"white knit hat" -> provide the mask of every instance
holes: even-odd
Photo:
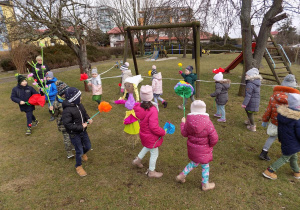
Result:
[[[288,105],[290,108],[300,110],[300,94],[293,93],[289,93],[288,96]]]
[[[246,75],[249,76],[259,75],[259,70],[256,68],[252,68],[246,72]]]
[[[291,87],[295,88],[297,85],[295,77],[293,74],[288,74],[284,79],[281,84],[283,86]]]
[[[127,62],[124,63],[128,69],[129,66],[129,63]]]
[[[214,80],[219,81],[223,80],[223,74],[220,72],[216,74],[213,78]]]
[[[142,101],[151,101],[153,98],[153,93],[152,86],[147,85],[143,85],[142,87],[141,85],[140,92],[140,96]]]
[[[97,69],[98,68],[93,68],[91,72],[93,74],[98,74]]]
[[[196,101],[192,102],[191,107],[191,113],[206,113],[206,105],[204,101],[198,100],[194,100]]]

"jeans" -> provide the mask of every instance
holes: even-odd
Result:
[[[138,155],[139,158],[141,159],[145,156],[148,151],[150,151],[149,169],[150,171],[154,171],[155,169],[157,159],[159,154],[158,147],[156,148],[151,149],[144,147],[143,148]]]
[[[160,100],[162,102],[165,100],[159,96],[161,95],[159,94],[153,94],[154,98],[154,102],[158,104],[158,100]]]
[[[76,154],[76,163],[75,167],[81,166],[82,165],[82,161],[81,159],[82,155],[88,152],[91,148],[91,143],[88,135],[86,131],[83,132],[79,134],[74,135],[70,135],[70,137],[71,141],[75,148]]]
[[[183,106],[185,106],[187,101],[187,98],[184,98]],[[192,102],[196,99],[194,99],[194,94],[193,96],[192,94],[190,98]]]
[[[226,119],[225,114],[225,105],[220,105],[216,104],[217,110],[217,114],[220,115],[221,115],[221,119],[225,119],[224,120]]]
[[[295,172],[299,172],[298,160],[297,153],[295,153],[295,154],[287,156],[283,155],[270,166],[271,169],[276,172],[280,167],[284,165],[288,162],[290,162],[290,165],[293,171]]]
[[[26,112],[27,123],[27,127],[31,127],[32,121],[35,121],[36,119],[34,115],[33,116],[33,111],[28,111],[30,112]]]
[[[269,137],[266,141],[265,145],[263,146],[263,150],[266,151],[268,151],[273,143],[277,138],[279,136],[269,136]]]

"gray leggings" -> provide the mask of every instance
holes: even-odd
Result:
[[[250,123],[251,125],[255,125],[254,122],[254,113],[252,112],[250,112],[246,110],[247,115]]]
[[[279,136],[269,136],[269,137],[266,141],[265,145],[263,146],[263,150],[266,151],[268,151],[273,143],[278,137]]]

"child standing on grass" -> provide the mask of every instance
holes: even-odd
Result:
[[[184,137],[188,137],[187,144],[188,156],[191,161],[184,169],[176,178],[176,181],[179,182],[184,183],[186,177],[188,173],[200,164],[202,168],[202,190],[206,191],[214,188],[216,183],[209,183],[209,164],[213,159],[213,147],[217,144],[218,140],[218,135],[215,129],[213,124],[210,119],[208,114],[206,112],[206,105],[203,101],[199,100],[195,100],[191,105],[191,113],[187,115],[187,120],[183,117],[180,125],[181,129],[181,133]]]
[[[28,105],[24,102],[27,102],[30,97],[34,94],[38,94],[36,90],[32,87],[28,85],[26,79],[27,78],[22,75],[18,75],[17,79],[18,81],[18,85],[12,89],[11,98],[11,100],[19,105],[21,112],[26,112],[27,124],[26,134],[29,135],[31,134],[31,127],[33,127],[37,126],[38,122],[38,121],[33,114],[34,109],[35,111],[35,106],[32,105]]]
[[[156,66],[154,64],[152,67],[152,71],[151,73],[153,77],[152,83],[152,87],[153,91],[154,102],[158,105],[158,100],[160,100],[164,106],[165,109],[167,106],[167,102],[162,98],[159,96],[163,94],[162,85],[162,77],[161,72],[157,73],[156,70]],[[153,71],[154,69],[155,71]]]
[[[281,141],[281,146],[282,156],[263,172],[263,176],[273,180],[277,179],[277,175],[275,173],[278,169],[286,163],[289,162],[292,169],[294,173],[294,178],[300,179],[300,169],[299,169],[297,153],[300,151],[300,94],[290,93],[288,96],[288,107],[283,105],[279,106],[277,109],[278,114],[277,118],[278,122],[278,136],[280,143]]]
[[[149,168],[146,173],[147,173],[148,177],[153,178],[159,178],[163,176],[163,173],[155,171],[156,163],[159,154],[158,147],[163,143],[163,137],[166,133],[164,129],[159,126],[158,116],[158,112],[154,105],[150,102],[153,98],[153,94],[152,87],[148,85],[144,86],[141,86],[140,95],[142,102],[135,105],[133,109],[134,109],[136,116],[140,121],[140,133],[139,133],[142,145],[144,146],[138,155],[133,161],[132,164],[140,168],[143,168],[141,161],[146,154],[146,153],[150,151],[151,157],[150,155]]]
[[[179,71],[179,75],[180,73],[181,75],[184,79],[184,81],[192,85],[194,89],[194,91],[190,98],[192,102],[195,100],[194,97],[196,89],[195,88],[194,84],[197,79],[197,74],[192,73],[193,71],[193,66],[190,65],[186,67],[185,72],[184,74],[182,71]],[[187,98],[184,98],[184,100],[183,104],[178,106],[179,109],[183,109],[183,107],[185,107],[187,100]]]
[[[56,117],[57,121],[57,126],[59,131],[62,132],[63,136],[63,141],[65,146],[65,150],[67,153],[67,157],[68,159],[74,157],[73,153],[72,152],[72,145],[69,134],[67,133],[62,121],[62,115],[63,109],[62,104],[65,99],[65,94],[66,90],[70,87],[67,84],[59,80],[57,80],[55,84],[56,84],[58,93],[57,94],[56,99],[53,105],[54,115]]]
[[[55,120],[54,115],[52,111],[53,111],[53,104],[55,100],[57,93],[57,88],[55,82],[58,80],[54,77],[53,72],[50,71],[46,73],[46,80],[47,80],[46,84],[48,87],[47,93],[49,96],[49,102],[47,96],[46,99],[48,102],[49,112],[51,116],[49,120],[50,121],[51,121]]]
[[[50,71],[49,67],[45,64],[43,64],[43,57],[40,55],[39,54],[36,58],[37,63],[35,67],[36,68],[32,67],[31,71],[33,74],[34,79],[36,80],[39,86],[39,87],[43,87],[42,86],[39,79],[43,79],[44,81],[44,78],[47,72]],[[41,88],[40,91],[41,95],[45,94],[41,91]],[[42,82],[45,84],[43,84],[44,86],[46,85],[46,81]]]
[[[87,131],[87,126],[93,122],[89,117],[84,107],[81,103],[81,91],[73,87],[71,87],[66,90],[65,95],[65,99],[62,104],[63,108],[62,119],[67,132],[70,136],[71,141],[75,148],[76,154],[76,162],[75,167],[77,172],[79,176],[83,177],[87,175],[86,171],[82,168],[82,160],[87,162],[88,158],[86,154],[91,148],[91,143]]]
[[[259,74],[259,70],[256,68],[252,68],[246,72],[246,76],[245,77],[246,81],[245,96],[243,103],[241,106],[243,109],[244,107],[248,118],[245,122],[246,126],[247,124],[247,129],[254,132],[256,131],[256,126],[254,122],[254,112],[258,112],[259,111],[260,99],[260,89],[262,77]]]
[[[100,76],[97,71],[97,67],[93,67],[92,70],[92,78],[88,79],[88,81],[91,81],[87,84],[90,86],[92,86],[92,94],[93,92],[92,100],[97,102],[99,105],[101,101],[102,91],[102,84]]]
[[[216,89],[214,93],[210,94],[211,97],[216,97],[215,102],[216,100],[217,113],[213,115],[216,117],[220,117],[221,118],[216,121],[221,122],[226,122],[225,111],[225,106],[228,100],[228,90],[230,87],[230,85],[231,81],[227,79],[223,79],[223,74],[220,72],[216,74],[213,79],[215,80],[215,89]]]
[[[125,82],[126,78],[131,77],[132,77],[132,73],[130,69],[128,69],[129,67],[129,63],[127,62],[125,62],[124,65],[123,64],[120,68],[121,72],[122,70],[121,79],[122,77],[121,81],[122,79],[121,84],[121,92],[124,93],[125,86]]]

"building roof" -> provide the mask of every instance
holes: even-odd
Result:
[[[0,5],[10,6],[14,6],[9,2],[11,1],[0,1]]]
[[[123,27],[122,29],[121,27],[122,31],[121,31],[119,27],[115,27],[106,33],[111,34],[120,34],[124,33]]]
[[[272,31],[271,33],[272,37],[274,35],[278,35],[279,32],[277,31]]]

